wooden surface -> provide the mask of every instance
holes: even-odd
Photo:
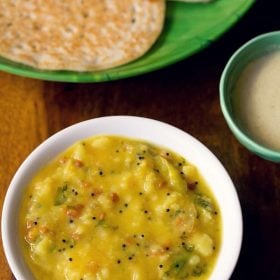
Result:
[[[280,279],[280,166],[257,157],[249,152],[237,142],[226,125],[219,106],[218,85],[221,73],[230,55],[243,43],[258,34],[279,29],[280,23],[276,1],[258,0],[256,4],[234,28],[205,50],[182,62],[162,70],[135,78],[107,83],[95,84],[73,84],[46,82],[19,77],[0,72],[0,202],[2,207],[5,194],[10,181],[20,164],[31,151],[45,139],[59,130],[79,121],[107,115],[135,115],[157,119],[174,125],[193,135],[213,151],[225,166],[236,186],[242,206],[244,221],[244,239],[239,261],[231,279]],[[12,279],[12,275],[6,262],[1,243],[0,254],[0,279]]]

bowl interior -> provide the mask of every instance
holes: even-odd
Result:
[[[271,52],[280,50],[280,32],[278,31],[261,35],[249,41],[234,53],[227,64],[223,72],[220,83],[220,97],[222,110],[229,127],[240,142],[251,151],[263,158],[273,161],[280,162],[280,152],[268,148],[259,143],[251,137],[240,123],[237,116],[236,116],[232,106],[234,97],[233,91],[237,81],[242,71],[250,62]]]
[[[220,207],[222,224],[223,229],[222,234],[222,244],[220,253],[218,257],[217,263],[209,280],[225,280],[229,278],[234,268],[240,251],[242,236],[242,220],[240,204],[233,184],[227,173],[221,164],[211,152],[197,140],[188,134],[172,126],[153,120],[136,117],[114,116],[116,117],[104,117],[83,122],[65,129],[51,137],[34,150],[21,166],[14,177],[9,188],[5,199],[2,216],[2,235],[5,253],[9,264],[15,276],[19,280],[29,280],[33,279],[26,265],[23,260],[19,244],[18,227],[18,219],[19,207],[23,191],[28,182],[39,169],[58,154],[77,141],[81,139],[100,134],[110,134],[141,139],[159,145],[167,147],[184,157],[193,164],[196,165],[210,187]]]

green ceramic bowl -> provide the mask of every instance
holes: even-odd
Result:
[[[69,82],[100,82],[120,79],[138,75],[153,71],[159,69],[183,59],[193,54],[206,47],[231,27],[251,6],[256,0],[217,0],[211,3],[196,3],[168,2],[165,26],[163,31],[160,37],[150,51],[139,59],[122,66],[110,69],[94,72],[56,71],[48,71],[41,70],[8,60],[0,57],[0,70],[19,75],[34,78],[46,80]]]
[[[280,50],[280,31],[273,32],[264,34],[252,39],[235,52],[228,62],[222,74],[220,82],[220,101],[222,112],[229,127],[240,143],[244,145],[247,149],[265,159],[276,162],[280,162],[280,151],[273,150],[264,146],[251,137],[240,124],[235,114],[234,114],[232,106],[234,97],[233,93],[233,89],[241,72],[249,62],[275,50]]]

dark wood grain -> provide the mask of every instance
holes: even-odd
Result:
[[[276,1],[259,1],[234,28],[205,50],[182,62],[159,71],[130,79],[100,84],[73,84],[46,82],[19,77],[0,72],[0,202],[2,206],[7,187],[18,166],[33,149],[46,138],[63,128],[80,121],[92,118],[109,115],[135,115],[157,119],[174,125],[195,136],[211,150],[224,164],[236,186],[242,207],[244,219],[244,239],[240,258],[232,277],[233,280],[246,279],[280,279],[280,166],[257,157],[249,152],[236,141],[225,122],[220,109],[218,86],[221,73],[230,55],[242,44],[258,34],[279,29],[280,24]],[[11,273],[6,262],[1,244],[0,253],[0,279],[12,279]]]

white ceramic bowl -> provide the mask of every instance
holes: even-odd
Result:
[[[241,247],[242,237],[242,217],[240,205],[233,183],[224,168],[214,155],[209,150],[193,137],[182,131],[170,125],[154,120],[136,117],[126,116],[114,116],[112,117],[104,117],[90,120],[73,125],[59,132],[48,139],[35,149],[22,164],[15,175],[9,187],[4,203],[2,215],[2,239],[6,256],[11,269],[15,277],[19,280],[29,280],[34,279],[25,263],[20,249],[18,227],[19,207],[24,189],[35,173],[57,155],[78,140],[99,134],[112,134],[142,139],[158,145],[164,146],[176,152],[184,157],[198,168],[208,183],[219,204],[222,217],[222,224],[223,228],[222,239],[222,244],[217,263],[209,280],[225,280],[229,279],[237,261]]]

